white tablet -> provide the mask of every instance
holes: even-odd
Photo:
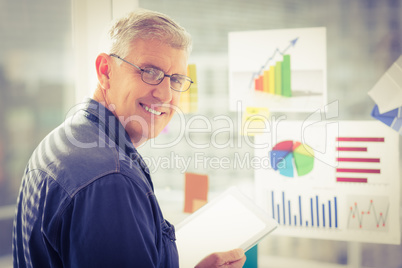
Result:
[[[236,187],[232,187],[192,214],[176,226],[176,240],[179,256],[180,267],[186,268],[193,267],[206,256],[212,253],[226,251],[237,248],[241,248],[246,251],[252,247],[277,227],[277,222],[251,200],[240,192]]]

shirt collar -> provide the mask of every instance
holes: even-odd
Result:
[[[88,99],[82,104],[84,105],[83,110],[90,114],[89,119],[99,124],[99,128],[104,131],[105,134],[120,147],[120,149],[124,151],[126,155],[130,157],[134,161],[138,162],[142,169],[148,174],[150,174],[149,169],[145,162],[132,143],[130,138],[128,134],[121,123],[115,115],[108,109],[102,104],[92,99]]]

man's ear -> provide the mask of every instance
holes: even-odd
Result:
[[[110,85],[109,80],[109,76],[111,69],[111,61],[110,56],[104,53],[100,53],[96,59],[96,68],[99,85],[104,89],[109,89]]]

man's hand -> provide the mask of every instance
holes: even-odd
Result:
[[[243,267],[244,264],[246,260],[246,257],[243,250],[243,249],[238,248],[240,249],[235,249],[230,251],[224,252],[219,252],[211,254],[206,257],[197,264],[195,268],[218,268],[216,267],[225,268],[234,268]]]

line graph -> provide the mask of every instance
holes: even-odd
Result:
[[[378,197],[362,196],[349,196],[347,199],[348,214],[347,221],[347,228],[350,229],[360,230],[381,231],[388,231],[388,222],[389,202],[388,197],[382,196]]]
[[[289,48],[294,47],[299,38],[298,37],[290,41],[289,45],[284,49],[281,52],[277,47],[275,50],[272,55],[268,58],[264,65],[261,66],[260,70],[256,73],[253,75],[257,75],[262,74],[262,72],[275,57],[278,53],[279,54],[283,56],[286,53]]]

